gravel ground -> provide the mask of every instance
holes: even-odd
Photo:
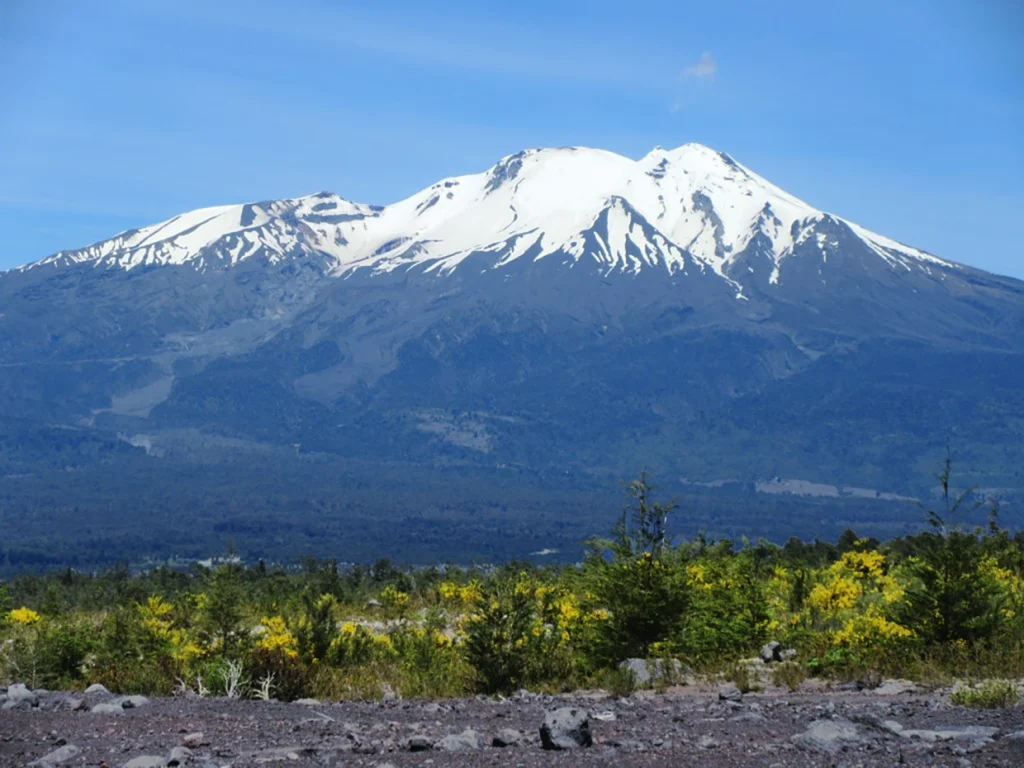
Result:
[[[4,768],[34,764],[48,766],[202,766],[459,766],[765,766],[1024,766],[1024,704],[1001,710],[967,710],[949,705],[947,692],[879,693],[901,685],[870,691],[774,691],[744,695],[739,701],[723,699],[718,690],[670,689],[664,693],[640,692],[624,699],[597,692],[548,696],[522,692],[502,701],[480,697],[437,702],[409,701],[325,703],[288,703],[194,698],[126,699],[103,692],[84,694],[8,691],[0,715],[0,765]],[[547,713],[568,706],[586,715],[594,745],[561,751],[543,749],[539,732]],[[495,737],[516,744],[494,747]]]

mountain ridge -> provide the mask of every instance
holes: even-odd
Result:
[[[669,272],[686,270],[688,260],[699,270],[709,269],[744,294],[739,275],[730,273],[737,256],[759,235],[769,245],[761,251],[772,260],[769,284],[779,284],[786,261],[802,243],[815,237],[823,259],[828,259],[827,241],[816,228],[820,222],[842,223],[891,267],[958,269],[962,266],[900,243],[810,205],[780,189],[725,154],[693,142],[672,150],[656,148],[637,161],[605,150],[580,147],[526,150],[507,156],[483,173],[449,177],[387,207],[355,203],[332,193],[198,209],[77,249],[65,250],[15,270],[25,271],[45,265],[148,266],[189,263],[199,269],[226,268],[260,254],[273,264],[293,253],[323,261],[325,273],[337,277],[362,268],[378,272],[420,266],[443,273],[456,268],[470,253],[501,251],[503,257],[491,268],[500,268],[529,252],[534,260],[558,254],[575,263],[589,253],[603,262],[609,272],[634,272],[658,263]],[[618,214],[596,250],[585,243],[586,235],[610,209]],[[632,215],[621,216],[623,202]]]

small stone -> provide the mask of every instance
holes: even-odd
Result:
[[[51,752],[39,759],[28,764],[30,766],[36,766],[39,768],[52,768],[73,759],[79,755],[82,750],[77,746],[70,744],[66,744]]]
[[[484,740],[481,734],[472,729],[467,729],[458,734],[450,734],[446,736],[437,743],[434,747],[443,751],[454,752],[481,749],[484,745]]]
[[[911,681],[896,679],[894,680],[885,680],[873,691],[877,695],[884,695],[889,696],[917,692],[917,685]]]
[[[84,692],[85,695],[110,695],[110,692],[103,684],[96,683],[87,687]]]
[[[522,733],[517,730],[509,728],[503,728],[492,738],[492,746],[500,748],[511,747],[519,745],[522,740]]]
[[[1007,735],[1007,739],[1011,750],[1020,753],[1024,753],[1024,730],[1018,730]]]
[[[145,755],[134,758],[125,763],[123,768],[165,768],[167,764],[166,760],[161,756]]]
[[[114,702],[117,703],[124,709],[140,708],[149,705],[150,701],[147,697],[139,695],[121,697]]]
[[[34,709],[38,706],[38,702],[30,699],[11,699],[3,702],[2,706],[0,706],[0,709],[5,710],[22,710],[26,711]]]
[[[109,702],[110,703],[101,703],[94,706],[90,710],[92,714],[115,715],[120,715],[124,713],[124,710],[121,704]]]
[[[182,744],[186,747],[193,749],[210,744],[205,738],[203,732],[194,732],[185,735],[182,740]]]
[[[587,715],[585,711],[572,707],[564,707],[547,713],[540,729],[540,736],[543,748],[551,750],[561,750],[592,746],[593,742]]]
[[[745,722],[762,724],[767,722],[767,717],[757,712],[749,711],[747,712],[742,712],[730,718],[730,722]]]
[[[321,706],[321,702],[319,700],[312,698],[303,698],[301,699],[296,699],[293,703],[297,705],[310,706]]]
[[[415,735],[410,737],[407,743],[408,751],[413,752],[429,751],[433,746],[433,742],[425,736],[419,735]]]
[[[865,741],[857,727],[852,721],[841,719],[833,720],[817,720],[810,723],[806,731],[792,737],[791,741],[801,748],[835,754],[846,748],[860,745]]]
[[[192,750],[186,747],[180,746],[172,748],[167,763],[168,768],[176,768],[179,766],[186,766],[191,764],[193,756]]]
[[[718,692],[718,697],[720,701],[737,702],[741,701],[743,695],[739,688],[734,684],[730,683],[721,687]]]
[[[6,694],[7,700],[4,704],[4,709],[14,709],[16,704],[20,709],[27,703],[28,708],[38,706],[38,695],[34,692],[30,690],[23,684],[14,684],[8,687]]]

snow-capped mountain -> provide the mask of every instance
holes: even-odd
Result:
[[[163,454],[227,439],[258,468],[267,444],[386,463],[450,461],[478,466],[633,473],[638,467],[710,482],[729,477],[788,477],[914,494],[902,467],[931,468],[945,443],[973,452],[989,486],[1009,487],[1024,461],[1020,391],[1024,390],[1024,284],[924,253],[806,204],[727,156],[695,143],[634,159],[584,147],[532,150],[510,155],[482,173],[447,178],[383,208],[329,194],[201,209],[0,274],[0,478],[4,457],[56,442],[61,446],[31,460],[57,463],[81,450],[81,433]],[[4,434],[21,435],[7,449]]]
[[[796,253],[826,261],[839,245],[833,229],[846,231],[892,269],[927,271],[934,266],[955,269],[955,265],[823,212],[790,195],[727,156],[697,143],[670,150],[657,148],[638,161],[610,152],[585,148],[531,149],[504,158],[486,172],[445,179],[399,202],[383,207],[358,204],[328,193],[294,199],[199,209],[151,226],[126,232],[81,250],[61,252],[29,266],[87,264],[133,268],[158,265],[190,265],[200,270],[230,267],[259,255],[272,264],[287,258],[320,259],[328,274],[341,277],[355,270],[387,272],[418,267],[428,272],[451,273],[473,255],[491,255],[489,269],[499,270],[520,259],[596,264],[603,273],[635,274],[646,269],[674,273],[711,272],[732,285],[739,299],[751,268],[737,268],[753,243],[769,268],[768,284],[779,285]]]

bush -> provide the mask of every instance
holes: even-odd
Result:
[[[785,661],[775,665],[772,671],[772,681],[774,685],[787,688],[791,692],[795,692],[799,687],[807,678],[807,671],[803,665],[798,662],[790,661]]]
[[[951,696],[951,701],[954,705],[975,708],[983,708],[990,709],[1011,707],[1019,701],[1019,695],[1016,686],[1012,681],[996,679],[988,679],[973,687],[960,685],[955,688]]]
[[[309,668],[297,658],[281,650],[270,650],[258,648],[249,656],[247,667],[250,671],[253,685],[258,690],[262,681],[270,680],[269,696],[284,701],[291,701],[309,696],[310,686]]]
[[[608,691],[612,696],[619,697],[627,697],[633,693],[637,687],[636,675],[633,670],[625,667],[615,667],[605,671],[600,679],[601,687]]]

